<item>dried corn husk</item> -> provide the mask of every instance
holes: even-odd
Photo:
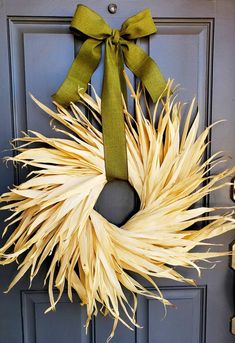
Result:
[[[204,162],[203,158],[210,128],[206,128],[202,133],[198,135],[199,121],[199,113],[192,120],[193,102],[190,108],[181,135],[180,128],[183,124],[181,117],[182,106],[173,99],[170,90],[173,82],[169,82],[166,100],[159,99],[153,114],[149,119],[145,118],[140,105],[140,92],[131,91],[135,102],[136,118],[135,122],[124,106],[129,174],[129,181],[139,195],[141,204],[139,211],[120,228],[110,223],[94,210],[95,203],[106,182],[102,135],[75,104],[71,104],[72,113],[57,104],[57,113],[51,110],[34,98],[35,102],[52,118],[64,125],[64,130],[57,130],[63,132],[68,138],[49,138],[37,132],[32,131],[17,140],[21,145],[17,148],[18,154],[8,160],[34,167],[29,179],[1,196],[2,210],[10,210],[14,213],[8,218],[4,234],[13,223],[16,227],[0,251],[0,264],[4,265],[17,261],[22,254],[27,253],[18,269],[18,273],[9,286],[9,291],[29,269],[30,271],[30,284],[49,254],[53,256],[45,281],[48,285],[50,301],[50,310],[54,310],[67,284],[68,297],[72,302],[72,290],[76,292],[87,310],[87,328],[93,315],[97,315],[100,307],[103,314],[109,313],[114,319],[114,326],[109,338],[112,338],[118,321],[131,328],[131,324],[136,325],[135,316],[137,301],[136,294],[156,298],[166,306],[171,304],[163,296],[153,279],[160,277],[168,278],[180,282],[194,284],[194,280],[186,278],[174,269],[178,266],[193,267],[200,273],[199,261],[228,254],[209,251],[207,247],[204,252],[196,252],[191,250],[199,245],[210,245],[203,240],[215,237],[235,228],[235,221],[232,217],[232,213],[219,215],[214,208],[200,207],[191,207],[211,192],[228,184],[223,180],[234,173],[235,168],[225,170],[216,175],[208,175],[208,171],[220,162],[219,152]],[[100,123],[101,102],[96,93],[94,99],[85,93],[81,98],[96,119]],[[150,292],[128,273],[133,272],[143,277],[155,287],[157,292]],[[134,294],[134,304],[129,304],[124,292],[125,287]],[[201,230],[186,230],[197,222],[201,222]],[[119,314],[120,307],[124,310],[126,318],[121,318]],[[53,291],[54,286],[59,292],[56,299]],[[160,118],[155,114],[162,107]]]

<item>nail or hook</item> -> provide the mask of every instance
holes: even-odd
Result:
[[[108,5],[108,10],[111,14],[115,14],[117,11],[117,5],[113,3],[112,3]]]

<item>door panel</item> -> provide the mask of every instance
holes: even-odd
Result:
[[[28,343],[63,342],[69,342],[73,343],[82,342],[91,342],[91,337],[92,325],[90,328],[86,337],[85,331],[83,326],[86,318],[85,315],[85,308],[81,309],[78,298],[72,305],[65,295],[62,297],[56,312],[51,312],[46,315],[44,313],[49,306],[48,296],[46,291],[22,291],[22,310],[23,322],[24,342]]]
[[[157,35],[150,36],[149,45],[150,55],[158,62],[161,69],[164,73],[165,77],[174,79],[176,84],[180,84],[180,100],[189,103],[194,96],[197,98],[200,112],[208,123],[210,112],[208,110],[211,99],[209,95],[211,87],[212,57],[211,53],[213,42],[213,37],[214,23],[213,19],[179,18],[160,19],[156,18],[156,24],[158,28]]]
[[[169,343],[173,342],[175,343],[190,342],[194,343],[203,342],[205,330],[204,324],[205,324],[204,318],[205,312],[205,301],[206,291],[205,287],[202,286],[197,288],[187,287],[172,287],[162,288],[164,296],[168,299],[175,305],[177,309],[173,308],[170,308],[167,313],[167,317],[165,317],[164,308],[162,307],[156,306],[156,301],[153,299],[145,299],[141,300],[141,305],[139,309],[139,315],[144,324],[143,330],[140,330],[141,339],[139,339],[139,342],[146,342],[153,343],[157,342],[162,343]]]
[[[95,1],[89,0],[82,2],[98,11],[112,27],[118,27],[128,17],[148,6],[152,11],[153,18],[158,28],[158,34],[142,40],[138,42],[157,62],[166,77],[175,78],[175,84],[181,84],[180,100],[188,102],[196,95],[201,116],[201,128],[221,118],[229,119],[229,123],[214,128],[212,138],[212,151],[224,149],[235,158],[235,119],[234,110],[235,70],[234,66],[235,48],[234,36],[235,30],[235,2],[231,0],[220,1],[150,0],[144,2],[139,0],[117,1],[119,11],[114,15],[108,13],[106,1]],[[1,105],[0,148],[2,156],[11,153],[2,151],[9,148],[9,140],[21,135],[21,131],[36,130],[48,135],[56,135],[49,126],[49,119],[31,100],[29,92],[51,107],[51,96],[63,80],[80,44],[69,31],[69,24],[77,3],[75,1],[47,0],[1,0],[0,5],[0,60],[4,62],[0,64],[0,87]],[[196,278],[199,286],[195,288],[162,279],[158,281],[165,296],[175,304],[177,308],[170,308],[165,319],[163,306],[154,300],[139,298],[137,321],[144,328],[131,331],[119,324],[113,343],[140,343],[233,343],[235,338],[230,333],[230,319],[234,313],[233,289],[234,273],[229,267],[229,259],[224,258],[213,271],[204,270],[203,279],[198,280],[196,274],[189,269],[184,272],[185,276]],[[71,304],[64,294],[55,313],[44,314],[45,309],[50,305],[46,289],[42,290],[43,280],[47,266],[45,265],[29,291],[26,277],[7,295],[2,294],[15,273],[16,266],[0,267],[0,343],[40,343],[61,342],[76,343],[104,343],[112,327],[112,318],[99,316],[93,320],[86,337],[84,326],[86,317],[85,308],[81,308],[77,299]],[[15,171],[11,165],[1,164],[1,193],[10,185],[24,179],[25,174],[20,167]],[[207,202],[212,206],[228,206],[232,204],[229,198],[229,189],[223,189],[215,193]],[[92,83],[100,94],[104,64],[100,64],[92,78]],[[230,233],[214,241],[225,244],[217,249],[228,249],[229,244],[234,238],[234,233]],[[1,213],[1,231],[4,226],[2,222],[6,214]],[[133,85],[135,80],[129,72]],[[134,107],[130,101],[130,111]]]

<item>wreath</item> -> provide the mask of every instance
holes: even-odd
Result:
[[[114,325],[109,338],[113,337],[118,320],[131,329],[131,324],[136,325],[135,316],[138,295],[155,298],[166,306],[171,304],[163,296],[156,282],[156,278],[166,278],[195,285],[194,280],[186,278],[175,269],[179,266],[196,268],[200,275],[201,269],[197,262],[207,260],[213,257],[227,255],[227,252],[197,252],[192,249],[200,245],[212,245],[203,241],[216,236],[235,228],[235,221],[232,217],[232,213],[223,215],[215,213],[216,209],[202,206],[192,207],[211,192],[228,184],[220,181],[234,173],[235,168],[225,170],[217,174],[209,175],[210,171],[221,161],[220,152],[207,159],[203,159],[205,151],[208,145],[207,140],[211,127],[206,128],[198,137],[199,113],[193,118],[193,101],[190,107],[184,125],[181,119],[182,105],[175,100],[170,90],[173,83],[169,82],[167,88],[165,101],[160,97],[152,113],[143,113],[140,103],[141,99],[140,88],[136,93],[131,89],[135,104],[135,120],[124,105],[125,129],[129,170],[129,181],[140,197],[140,209],[121,227],[112,224],[94,209],[97,200],[107,181],[105,169],[102,133],[95,127],[94,120],[101,124],[101,99],[95,94],[94,98],[86,94],[81,94],[81,100],[89,109],[92,114],[93,125],[79,107],[71,103],[71,112],[56,103],[58,112],[53,111],[34,98],[35,102],[51,117],[63,125],[64,129],[53,128],[64,134],[68,138],[50,138],[33,131],[16,140],[20,145],[16,156],[7,159],[33,168],[29,179],[1,196],[0,201],[8,203],[1,208],[13,211],[5,231],[11,226],[16,226],[4,245],[0,250],[0,263],[3,265],[19,261],[19,257],[24,256],[18,267],[18,273],[9,286],[9,291],[29,269],[30,271],[30,284],[49,255],[53,255],[46,276],[51,307],[47,311],[54,310],[65,289],[66,283],[68,296],[71,301],[75,290],[87,310],[87,328],[93,315],[97,315],[100,309],[103,315],[110,314],[114,319]],[[154,286],[157,292],[151,292],[132,276],[130,272],[137,274]],[[123,289],[129,290],[134,296],[133,304],[129,304]],[[193,230],[192,226],[198,222],[202,224],[200,230]],[[120,317],[119,308],[124,310],[127,319]],[[58,295],[55,299],[54,286],[58,291]]]

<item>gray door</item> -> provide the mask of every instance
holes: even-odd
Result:
[[[211,151],[223,149],[235,158],[235,97],[235,0],[145,0],[117,0],[118,9],[116,14],[110,14],[107,9],[108,2],[104,0],[97,1],[87,0],[82,2],[97,11],[114,27],[118,27],[129,16],[149,6],[158,29],[158,34],[139,42],[158,63],[166,77],[172,77],[182,86],[181,99],[188,102],[196,94],[202,118],[201,127],[221,118],[227,119],[228,123],[218,126],[213,130]],[[9,153],[2,150],[9,149],[9,140],[28,129],[36,129],[46,134],[50,134],[48,117],[37,108],[28,95],[29,91],[46,104],[50,105],[50,97],[64,78],[78,48],[79,44],[69,32],[69,22],[77,4],[75,0],[0,0],[0,7],[0,109],[0,149],[3,156]],[[224,258],[215,269],[205,271],[196,288],[159,280],[160,285],[166,297],[176,304],[177,308],[169,309],[166,319],[162,320],[164,314],[162,306],[154,300],[140,298],[137,319],[143,328],[132,332],[119,324],[113,343],[233,343],[235,338],[230,332],[230,320],[234,313],[234,273],[229,267],[229,259]],[[83,326],[85,319],[85,310],[80,308],[79,301],[70,304],[65,294],[56,312],[44,315],[44,311],[49,305],[46,288],[42,289],[42,282],[46,267],[37,278],[29,291],[27,278],[22,279],[16,287],[7,295],[3,294],[14,274],[17,266],[0,267],[0,343],[103,343],[108,336],[112,323],[112,319],[99,316],[92,322],[86,337]],[[24,177],[21,169],[14,170],[12,166],[1,164],[0,191],[5,191],[10,184],[16,183]],[[224,206],[231,205],[228,188],[219,191],[209,199],[211,206]],[[224,244],[220,249],[227,249],[234,238],[234,233],[230,233],[216,241]],[[92,83],[100,91],[102,66],[100,66],[93,77]],[[190,271],[185,271],[187,277],[197,277]],[[1,213],[1,231],[4,226],[2,222],[6,214]],[[108,212],[109,202],[105,200]]]

